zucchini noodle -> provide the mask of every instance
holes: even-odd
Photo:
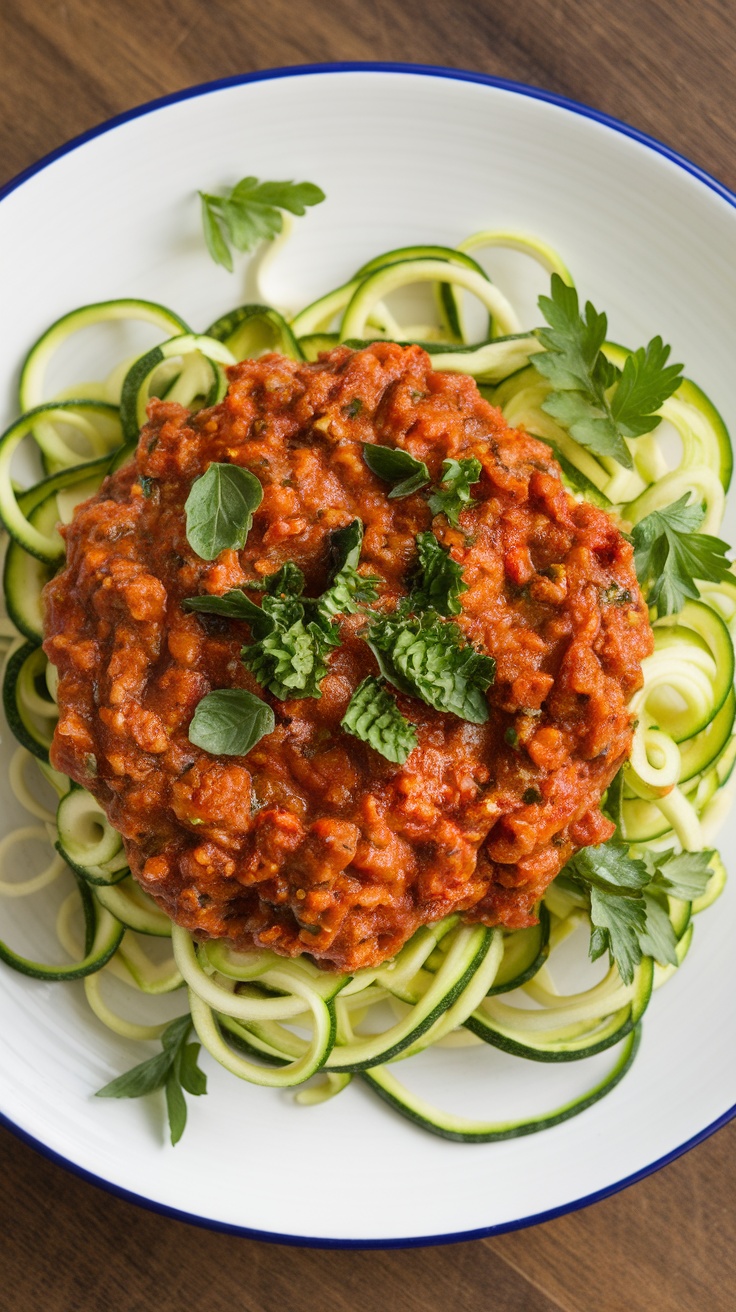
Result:
[[[181,991],[201,1043],[220,1064],[244,1081],[276,1088],[296,1088],[296,1102],[307,1107],[334,1097],[358,1076],[402,1115],[446,1138],[478,1143],[530,1133],[575,1115],[614,1088],[634,1060],[644,1012],[654,991],[672,977],[691,945],[694,916],[711,904],[723,889],[726,870],[716,854],[706,892],[692,902],[661,897],[677,938],[677,966],[643,957],[627,985],[615,965],[572,993],[557,987],[567,940],[591,929],[585,898],[563,879],[551,884],[539,906],[539,924],[516,932],[465,924],[455,915],[419,929],[391,961],[351,976],[318,969],[307,957],[289,961],[265,949],[239,953],[223,942],[199,943],[165,916],[132,879],[122,841],[93,797],[51,768],[48,755],[56,716],[54,674],[43,652],[42,588],[63,561],[64,547],[56,526],[131,456],[151,396],[163,396],[194,409],[222,400],[227,386],[223,365],[274,350],[305,361],[343,341],[358,346],[374,339],[421,340],[439,369],[471,375],[512,426],[521,426],[551,444],[569,490],[615,513],[626,527],[689,492],[706,507],[702,532],[718,532],[732,470],[731,444],[721,417],[696,385],[685,379],[659,412],[681,440],[679,462],[671,467],[656,434],[629,440],[632,470],[582,447],[541,408],[551,386],[529,363],[542,344],[471,253],[498,246],[512,249],[573,283],[558,253],[534,235],[486,229],[456,247],[414,246],[388,252],[364,264],[351,279],[291,316],[265,305],[239,306],[198,334],[165,306],[129,299],[87,306],[61,317],[31,348],[21,373],[20,416],[0,438],[0,512],[7,536],[4,577],[7,618],[0,619],[5,715],[20,745],[10,759],[10,787],[36,823],[16,829],[0,841],[0,896],[17,900],[44,891],[61,879],[74,882],[55,919],[58,940],[70,961],[62,966],[32,961],[0,941],[0,959],[35,978],[79,980],[95,1017],[119,1036],[144,1041],[159,1037],[165,1027],[158,1000]],[[679,614],[653,620],[655,652],[642,663],[643,685],[629,704],[638,724],[624,775],[621,827],[634,856],[658,850],[698,851],[708,843],[728,808],[736,752],[733,636],[736,631],[736,576],[722,583],[701,585],[701,601],[687,601]],[[573,1061],[617,1047],[609,1071],[581,1096],[543,1115],[513,1121],[471,1121],[430,1105],[396,1078],[394,1066],[432,1045],[452,1048],[484,1044],[535,1062]],[[118,361],[106,376],[46,395],[47,369],[57,350],[81,329],[127,320],[147,322],[166,339],[132,360]],[[436,316],[430,323],[405,322],[387,297],[422,282],[433,291]],[[154,1002],[148,1024],[129,1019],[115,1009],[104,984],[112,978]],[[44,476],[23,491],[10,479],[15,450],[33,442]],[[463,296],[476,298],[488,320],[486,340],[468,341]],[[10,873],[27,868],[28,845],[50,849],[43,869],[20,880]],[[269,272],[283,238],[261,255],[259,277]],[[621,368],[629,352],[607,342],[608,358]]]

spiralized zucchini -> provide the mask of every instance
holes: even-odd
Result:
[[[533,235],[491,230],[474,234],[455,248],[414,245],[371,259],[349,280],[290,318],[266,304],[239,306],[196,335],[176,314],[152,303],[128,300],[83,307],[55,323],[29,351],[21,377],[21,414],[0,439],[0,512],[8,537],[4,581],[8,619],[0,620],[0,640],[6,647],[3,691],[6,716],[20,744],[9,766],[14,794],[35,820],[0,841],[0,896],[22,899],[64,879],[73,881],[57,917],[57,935],[70,963],[59,966],[30,961],[0,941],[0,958],[37,978],[79,979],[96,1018],[121,1036],[143,1040],[159,1037],[166,1023],[155,1015],[147,1025],[120,1014],[104,994],[108,976],[153,999],[182,989],[201,1043],[225,1068],[246,1081],[278,1088],[302,1087],[296,1097],[303,1106],[333,1097],[357,1075],[402,1114],[445,1138],[476,1142],[530,1133],[575,1115],[612,1089],[632,1063],[650,995],[679,968],[644,958],[626,985],[615,966],[571,994],[558,990],[559,969],[570,936],[591,931],[585,899],[563,882],[553,882],[539,907],[539,925],[515,932],[463,924],[456,915],[420,929],[391,961],[349,976],[320,970],[308,957],[288,961],[269,951],[236,952],[222,941],[199,945],[166,918],[130,877],[121,840],[94,799],[53,770],[47,757],[56,715],[53,677],[42,650],[41,591],[64,557],[57,525],[130,455],[150,397],[163,395],[193,408],[216,403],[225,392],[224,364],[273,350],[307,361],[343,340],[355,345],[379,338],[422,342],[438,368],[472,375],[513,426],[524,426],[552,445],[570,490],[614,510],[626,525],[691,491],[707,506],[702,532],[717,532],[733,467],[730,440],[719,414],[695,384],[685,379],[660,412],[681,438],[679,463],[670,468],[656,433],[631,441],[632,470],[583,448],[541,408],[550,385],[529,363],[541,346],[534,332],[523,330],[512,304],[469,252],[505,245],[572,282],[559,254]],[[701,585],[701,599],[654,623],[655,651],[643,664],[644,683],[630,705],[638,721],[625,778],[621,828],[633,851],[706,848],[727,810],[736,751],[733,635],[736,630],[736,575],[732,581]],[[394,1066],[432,1045],[451,1048],[485,1044],[538,1063],[572,1061],[616,1047],[611,1069],[580,1097],[541,1116],[513,1121],[471,1121],[431,1106],[397,1079]],[[47,397],[43,387],[50,359],[63,342],[80,329],[127,317],[152,323],[166,339],[137,358],[117,363],[109,375]],[[693,904],[666,898],[680,965],[693,939],[692,916],[708,907],[725,885],[725,869],[716,855],[708,888]],[[425,322],[401,323],[385,298],[417,282],[431,286],[437,315]],[[28,439],[36,444],[45,477],[22,492],[10,478],[14,451]],[[30,845],[49,844],[46,864],[21,882],[8,877]],[[463,292],[477,299],[489,325],[483,342],[468,341]],[[55,812],[36,793],[41,779],[60,799]],[[604,350],[620,366],[628,352],[612,342]],[[156,939],[171,946],[162,960],[150,951]]]

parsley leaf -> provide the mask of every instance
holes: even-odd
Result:
[[[342,728],[357,738],[367,743],[392,763],[403,765],[417,744],[416,728],[400,712],[393,696],[378,678],[369,675],[355,690],[341,723]]]
[[[161,1088],[165,1090],[171,1141],[175,1145],[180,1139],[186,1124],[187,1112],[182,1089],[195,1096],[206,1094],[206,1077],[197,1064],[200,1044],[187,1042],[192,1029],[191,1016],[187,1014],[171,1022],[164,1031],[161,1037],[163,1051],[113,1080],[97,1092],[96,1096],[118,1098],[144,1096]]]
[[[726,557],[728,544],[717,538],[697,531],[706,513],[699,503],[688,505],[689,493],[685,493],[679,500],[662,509],[651,513],[634,526],[631,535],[634,547],[634,562],[639,582],[646,591],[649,604],[656,607],[659,617],[681,611],[687,598],[699,599],[700,592],[694,580],[720,582],[732,578],[730,562]]]
[[[418,618],[408,620],[403,613],[379,618],[370,625],[366,637],[384,677],[401,691],[421,699],[438,711],[449,712],[473,723],[485,723],[490,715],[485,693],[495,676],[495,661],[467,644],[457,624],[443,621],[435,612],[430,611]]]
[[[553,389],[541,407],[560,423],[580,445],[615,459],[626,468],[633,468],[632,458],[624,439],[636,437],[653,430],[661,420],[655,413],[679,385],[682,365],[666,365],[670,350],[659,337],[627,357],[623,370],[619,370],[608,361],[602,352],[607,330],[607,318],[587,302],[583,318],[580,313],[577,292],[557,275],[552,274],[550,297],[539,297],[539,306],[549,326],[538,330],[537,335],[546,350],[531,357],[532,365],[552,383]]]
[[[714,871],[710,864],[715,853],[713,849],[694,852],[682,852],[676,855],[673,848],[666,851],[647,854],[653,868],[652,887],[660,889],[669,895],[691,902],[703,894]]]
[[[471,486],[479,481],[482,468],[479,460],[474,457],[460,460],[447,459],[443,462],[441,474],[441,487],[429,496],[429,505],[434,516],[443,512],[453,527],[459,527],[459,515],[463,510],[476,504],[471,495]]]
[[[214,755],[246,755],[261,738],[275,729],[275,719],[273,709],[260,698],[243,689],[224,689],[210,692],[199,702],[189,728],[189,739],[193,744]]]
[[[384,481],[396,484],[388,495],[390,499],[402,498],[412,494],[430,482],[430,474],[426,464],[416,459],[408,452],[400,448],[394,448],[371,443],[363,443],[363,454],[365,462],[373,473]]]
[[[299,216],[304,215],[306,208],[322,202],[325,198],[324,192],[313,183],[275,182],[261,182],[253,176],[243,179],[223,196],[201,192],[203,229],[208,250],[214,261],[232,272],[233,264],[229,242],[240,251],[249,251],[262,239],[271,240],[281,231],[283,224],[282,209]]]
[[[582,849],[567,862],[564,873],[589,891],[591,923],[590,957],[595,960],[607,950],[612,964],[616,964],[624,984],[632,983],[634,970],[644,956],[651,956],[661,964],[677,965],[676,939],[671,920],[661,899],[664,894],[691,900],[704,892],[712,871],[708,865],[714,852],[646,852],[642,859],[632,858],[627,847],[615,839],[606,844]],[[615,781],[609,789],[607,807]]]
[[[411,595],[412,610],[419,611],[433,609],[443,616],[458,615],[461,610],[460,595],[467,591],[467,584],[463,581],[462,568],[451,556],[449,550],[442,546],[432,532],[418,533],[416,538],[422,575]]]
[[[204,474],[194,480],[185,505],[187,539],[192,550],[204,560],[215,560],[224,549],[242,549],[251,526],[253,513],[262,502],[263,492],[260,482],[254,474],[238,465],[212,462]]]
[[[676,951],[677,939],[667,911],[660,901],[650,893],[645,890],[643,897],[645,912],[645,922],[643,931],[638,931],[638,942],[643,955],[650,956],[663,965],[668,964],[677,966],[678,962]]]
[[[638,936],[644,933],[646,922],[646,906],[643,898],[628,898],[606,894],[594,886],[590,888],[592,929],[590,945],[590,957],[594,961],[608,949],[610,964],[616,964],[623,982],[629,985],[633,980],[635,967],[640,963],[643,953]]]
[[[571,858],[566,867],[566,872],[585,882],[596,886],[604,892],[615,892],[621,895],[638,896],[640,890],[649,883],[651,876],[644,860],[630,858],[626,845],[610,841],[600,845],[584,847]]]
[[[363,525],[360,519],[356,519],[331,535],[330,550],[336,569],[329,587],[316,602],[316,617],[323,626],[329,625],[336,614],[355,614],[362,606],[371,604],[377,597],[377,587],[381,580],[376,576],[359,574],[357,570],[363,538]]]

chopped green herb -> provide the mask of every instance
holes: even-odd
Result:
[[[296,596],[300,596],[304,590],[305,582],[303,573],[299,567],[291,561],[287,561],[275,572],[256,583],[248,583],[245,587],[257,591],[264,591],[273,595],[287,594]]]
[[[143,475],[139,475],[138,481],[141,487],[143,497],[147,499],[151,497],[154,485],[154,480],[151,478]]]
[[[212,462],[203,475],[194,480],[185,505],[187,539],[193,551],[204,560],[215,560],[224,549],[242,549],[251,526],[253,513],[261,503],[263,495],[262,486],[254,474],[238,465]]]
[[[378,678],[370,676],[363,680],[354,693],[341,723],[342,728],[362,741],[367,743],[391,762],[402,765],[417,744],[416,729],[400,712],[393,696]]]
[[[199,596],[183,599],[181,604],[183,609],[190,611],[220,615],[225,617],[243,620],[258,625],[262,620],[262,609],[249,599],[242,589],[232,589],[221,596],[205,594]]]
[[[600,597],[603,604],[618,606],[628,605],[632,600],[632,595],[629,589],[624,588],[614,581],[610,583],[607,587],[601,590]]]
[[[378,477],[395,485],[388,495],[390,499],[403,498],[416,492],[430,481],[429,471],[425,463],[416,459],[405,450],[371,443],[363,443],[363,453],[364,459],[370,470]]]
[[[343,413],[349,418],[354,418],[358,416],[363,409],[363,402],[361,398],[356,396],[345,406],[343,408]]]
[[[434,515],[444,513],[452,526],[457,527],[459,523],[459,516],[463,510],[476,504],[471,495],[471,487],[479,481],[482,470],[481,462],[474,457],[460,460],[450,459],[443,461],[441,476],[441,487],[433,492],[429,499],[429,505]]]
[[[359,574],[357,570],[363,538],[363,525],[360,519],[356,519],[331,535],[330,550],[335,569],[331,584],[316,602],[316,618],[323,625],[329,625],[336,614],[355,614],[360,608],[376,600],[378,584],[382,581],[376,576]]]
[[[430,611],[418,618],[410,619],[403,614],[379,618],[370,625],[366,636],[384,677],[401,691],[421,699],[438,711],[449,712],[473,723],[486,723],[489,713],[485,692],[495,677],[495,661],[466,643],[459,627]]]
[[[240,251],[250,251],[261,239],[272,240],[281,230],[283,225],[282,210],[287,210],[296,215],[302,216],[308,207],[322,202],[325,198],[324,192],[313,183],[275,182],[260,182],[256,177],[245,177],[223,196],[201,192],[203,229],[208,250],[214,261],[232,272],[233,264],[230,244]]]
[[[241,655],[244,663],[251,671],[260,684],[281,700],[321,696],[320,683],[327,673],[326,656],[339,641],[336,626],[329,622],[306,621],[304,600],[290,595],[281,596],[265,595],[261,608],[254,606],[257,616],[250,619],[254,643],[243,648]]]
[[[246,755],[261,738],[275,730],[275,717],[272,708],[260,698],[243,689],[224,689],[210,692],[199,702],[189,728],[189,740],[196,746],[214,755]]]
[[[206,1077],[198,1066],[199,1044],[187,1041],[193,1028],[191,1016],[187,1014],[170,1023],[161,1036],[163,1052],[138,1065],[109,1083],[97,1092],[97,1097],[123,1098],[144,1096],[161,1088],[165,1090],[171,1142],[177,1144],[186,1126],[187,1112],[183,1090],[196,1097],[207,1092]]]
[[[715,537],[697,532],[706,514],[700,503],[688,504],[689,494],[685,493],[679,500],[662,509],[651,513],[634,526],[631,536],[634,546],[634,561],[638,579],[645,590],[649,605],[656,606],[659,617],[680,611],[688,598],[697,599],[701,596],[695,580],[720,582],[732,579],[731,565],[725,554],[729,548],[727,543]]]
[[[580,314],[577,292],[554,273],[551,282],[551,295],[539,297],[539,306],[549,326],[538,330],[537,335],[546,350],[531,357],[533,366],[552,383],[553,390],[541,406],[565,428],[577,442],[601,455],[612,457],[629,470],[634,466],[625,439],[638,437],[653,430],[660,421],[656,412],[680,384],[682,365],[667,365],[670,349],[657,337],[627,357],[622,371],[610,363],[602,352],[607,330],[607,318],[587,302],[584,319]]]
[[[462,568],[451,556],[449,550],[441,545],[432,532],[423,532],[416,536],[421,570],[420,577],[411,594],[412,609],[417,612],[432,609],[445,616],[458,615],[461,610],[460,596],[467,591],[467,584],[463,581]]]
[[[514,749],[518,749],[520,740],[517,730],[512,726],[510,726],[505,730],[504,737],[505,742]]]
[[[534,787],[529,787],[524,792],[522,796],[523,802],[527,805],[541,804],[543,801],[543,797],[540,791]]]

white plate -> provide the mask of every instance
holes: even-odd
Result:
[[[163,301],[199,327],[245,298],[243,267],[233,277],[210,263],[201,239],[196,189],[216,190],[246,174],[314,180],[329,199],[297,224],[293,240],[269,276],[271,296],[295,308],[346,278],[361,262],[384,249],[411,242],[454,243],[482,226],[510,226],[538,233],[559,249],[584,293],[609,312],[611,337],[637,345],[660,331],[735,429],[733,307],[736,302],[736,198],[660,145],[590,111],[538,92],[448,70],[351,66],[286,69],[195,89],[124,116],[69,145],[10,185],[0,204],[2,323],[0,409],[14,415],[13,389],[22,352],[46,324],[73,306],[114,296],[138,296]],[[686,968],[651,1002],[639,1057],[628,1078],[607,1098],[577,1118],[541,1134],[498,1144],[470,1146],[435,1139],[398,1118],[357,1082],[327,1106],[300,1110],[287,1095],[243,1085],[208,1062],[209,1095],[190,1102],[190,1125],[176,1150],[164,1145],[161,1109],[142,1101],[94,1101],[92,1092],[141,1057],[139,1047],[116,1040],[89,1016],[79,986],[38,984],[2,969],[0,998],[4,1052],[0,1077],[0,1110],[13,1128],[89,1177],[156,1207],[208,1223],[293,1242],[333,1244],[423,1243],[486,1234],[575,1208],[653,1170],[731,1117],[736,1099],[736,1017],[723,988],[733,977],[733,887],[713,911],[700,918]],[[421,1077],[428,1091],[458,1110],[489,1117],[558,1105],[609,1066],[611,1055],[559,1067],[519,1061],[486,1049],[428,1054]],[[26,909],[3,903],[7,939],[19,933]],[[496,274],[512,291],[518,265],[509,260]]]

